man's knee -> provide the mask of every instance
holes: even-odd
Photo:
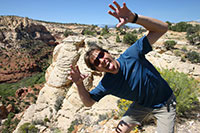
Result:
[[[116,132],[119,133],[128,133],[136,126],[138,125],[134,124],[130,124],[125,122],[126,121],[121,120],[118,124],[116,128]]]

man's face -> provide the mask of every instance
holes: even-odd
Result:
[[[107,72],[112,73],[114,74],[118,72],[119,68],[119,62],[117,60],[113,59],[111,55],[108,53],[103,51],[95,50],[94,50],[91,55],[90,58],[90,62],[95,66],[96,70],[100,71],[101,72]]]

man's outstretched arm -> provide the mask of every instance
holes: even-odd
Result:
[[[91,97],[89,93],[86,89],[83,83],[83,81],[87,76],[80,73],[78,66],[72,67],[74,66],[71,66],[71,70],[69,74],[70,76],[69,75],[68,79],[75,83],[78,89],[79,96],[81,100],[86,107],[91,107],[95,102]]]
[[[168,28],[168,24],[159,20],[153,18],[140,15],[139,14],[136,23],[146,28],[149,32],[147,36],[148,39],[150,44],[154,44],[166,31],[167,33]],[[109,6],[113,11],[114,12],[108,11],[109,14],[113,16],[119,20],[119,24],[118,22],[117,27],[119,27],[127,23],[132,23],[136,16],[136,14],[130,11],[127,7],[125,3],[124,2],[122,7],[118,6],[120,5],[115,1],[113,1],[113,3],[116,7],[110,4]]]

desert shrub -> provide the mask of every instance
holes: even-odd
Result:
[[[189,35],[186,37],[190,44],[193,45],[200,45],[200,35],[198,34],[191,34],[193,35]]]
[[[71,30],[67,29],[64,31],[64,36],[67,37],[70,35],[73,35],[74,34]]]
[[[184,52],[187,52],[187,48],[188,47],[184,46],[180,49]]]
[[[168,24],[168,27],[172,26],[172,23],[168,21],[165,22]]]
[[[191,24],[187,24],[186,22],[180,22],[174,25],[172,25],[168,28],[171,30],[179,32],[186,32],[189,27],[193,27],[192,26]]]
[[[102,28],[101,32],[101,36],[103,36],[109,33],[109,29],[107,25],[103,28]]]
[[[116,38],[116,42],[119,42],[117,43],[121,42],[119,35],[117,35]]]
[[[116,31],[118,31],[120,35],[125,35],[126,33],[126,31],[124,30],[127,30],[121,27],[117,28],[116,26]]]
[[[176,97],[177,103],[177,113],[178,117],[186,117],[191,113],[187,113],[195,109],[200,106],[199,102],[198,101],[198,97],[200,90],[200,83],[194,79],[187,76],[186,74],[178,72],[174,70],[163,69],[161,70],[163,71],[159,70],[162,76],[168,83],[173,90]],[[127,100],[121,99],[118,101],[119,113],[121,117],[123,115],[128,108],[129,106],[132,102]]]
[[[174,52],[175,56],[181,56],[182,54],[180,50],[175,50]]]
[[[187,36],[186,37],[188,41],[189,41],[191,45],[199,45],[200,43],[200,33],[199,35],[200,31],[200,25],[194,25],[196,26],[189,27],[187,30]]]
[[[76,125],[78,125],[82,124],[82,120],[78,119],[74,119],[76,120],[72,121],[70,127],[68,129],[68,133],[72,133],[74,130]]]
[[[188,27],[186,31],[188,36],[189,35],[196,33],[200,31],[200,25],[196,25],[194,26]]]
[[[186,56],[190,62],[191,61],[193,63],[200,63],[200,54],[194,51],[191,51],[187,53]]]
[[[121,100],[118,100],[118,104],[117,105],[119,109],[119,111],[118,112],[120,117],[123,116],[123,115],[129,107],[130,105],[131,103],[132,105],[132,101],[127,100],[123,99],[119,99]]]
[[[11,112],[11,113],[8,114],[7,120],[5,120],[5,121],[2,125],[2,133],[10,133],[14,131],[17,126],[17,125],[19,122],[19,120],[18,119],[14,119],[15,114]]]
[[[33,133],[38,133],[39,131],[40,130],[36,127],[35,126],[34,124],[28,123],[24,123],[24,124],[20,126],[19,131],[21,133],[30,133],[28,132]]]
[[[123,42],[127,44],[131,45],[136,42],[137,38],[137,35],[130,33],[126,33],[123,38]]]
[[[86,28],[82,30],[81,34],[84,35],[94,35],[95,33],[96,32],[91,29],[87,28],[86,30]]]
[[[174,49],[174,47],[177,43],[173,40],[167,40],[169,41],[165,41],[164,44],[165,48],[168,50]]]
[[[142,33],[148,31],[144,28],[139,28],[138,33]]]
[[[164,69],[161,72],[161,74],[163,77],[168,83],[173,90],[177,100],[177,112],[178,116],[185,116],[186,114],[194,109],[199,106],[198,98],[198,94],[200,89],[200,85],[198,81],[197,81],[193,78],[191,78],[186,74],[178,72],[174,70],[170,70]]]

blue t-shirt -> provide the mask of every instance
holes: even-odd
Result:
[[[161,77],[159,73],[151,63],[145,58],[145,54],[146,54],[153,49],[152,48],[148,41],[147,37],[143,36],[142,38],[138,40],[122,54],[121,54],[119,58],[117,59],[120,64],[120,68],[117,74],[108,73],[107,72],[99,83],[98,86],[91,91],[90,92],[91,97],[96,101],[98,101],[106,95],[110,94],[121,98],[129,100],[134,101],[143,106],[152,108],[161,107],[167,100],[171,95],[172,94],[172,90],[169,86],[167,82]]]

